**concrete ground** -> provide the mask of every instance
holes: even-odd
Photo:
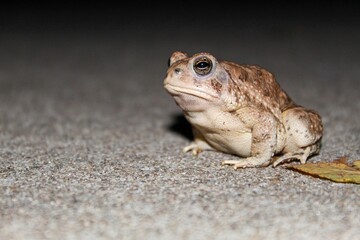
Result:
[[[191,141],[190,129],[180,110],[162,87],[169,57],[174,50],[181,50],[192,54],[202,51],[210,52],[220,59],[263,66],[273,72],[281,85],[297,103],[318,111],[323,119],[325,133],[320,154],[311,158],[309,162],[329,161],[344,155],[351,160],[360,159],[360,60],[360,29],[351,7],[313,10],[307,15],[300,11],[261,10],[256,16],[248,13],[246,9],[229,9],[221,14],[202,15],[195,8],[190,11],[180,5],[154,17],[151,11],[140,17],[117,14],[109,9],[101,13],[96,9],[88,14],[67,16],[65,7],[60,13],[38,11],[42,17],[31,13],[24,14],[14,20],[2,17],[2,25],[0,40],[0,239],[360,239],[360,185],[335,183],[287,170],[285,166],[238,170],[219,164],[232,156],[216,152],[204,152],[198,157],[182,153],[181,149]]]

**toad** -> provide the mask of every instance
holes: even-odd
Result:
[[[299,159],[301,165],[305,163],[309,157],[319,152],[323,133],[323,128],[320,114],[295,103],[276,81],[272,73],[261,67],[254,65],[242,65],[228,61],[218,61],[213,55],[204,52],[189,56],[185,52],[176,51],[171,55],[166,77],[164,81],[164,87],[182,110],[187,120],[191,125],[194,137],[194,142],[184,148],[184,152],[190,151],[195,155],[205,150],[214,150],[230,154],[231,158],[221,163],[225,165],[231,165],[235,168],[260,167],[271,165],[276,166],[281,163]]]

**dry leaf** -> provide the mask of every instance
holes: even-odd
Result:
[[[353,166],[359,169],[360,171],[360,160],[357,160],[353,162]]]
[[[334,162],[329,162],[309,163],[301,165],[294,165],[287,168],[298,171],[302,173],[307,174],[312,176],[330,180],[335,182],[348,183],[353,183],[360,184],[360,160],[353,161],[353,164],[347,164],[347,157],[343,157],[332,161]]]

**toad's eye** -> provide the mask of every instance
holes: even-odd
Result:
[[[209,58],[205,57],[201,57],[197,59],[194,62],[193,68],[196,73],[200,75],[208,75],[212,68],[212,62]]]

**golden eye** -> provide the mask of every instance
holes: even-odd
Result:
[[[196,73],[200,75],[205,75],[209,74],[212,68],[212,62],[209,58],[205,57],[201,57],[197,59],[194,62],[193,68]]]

